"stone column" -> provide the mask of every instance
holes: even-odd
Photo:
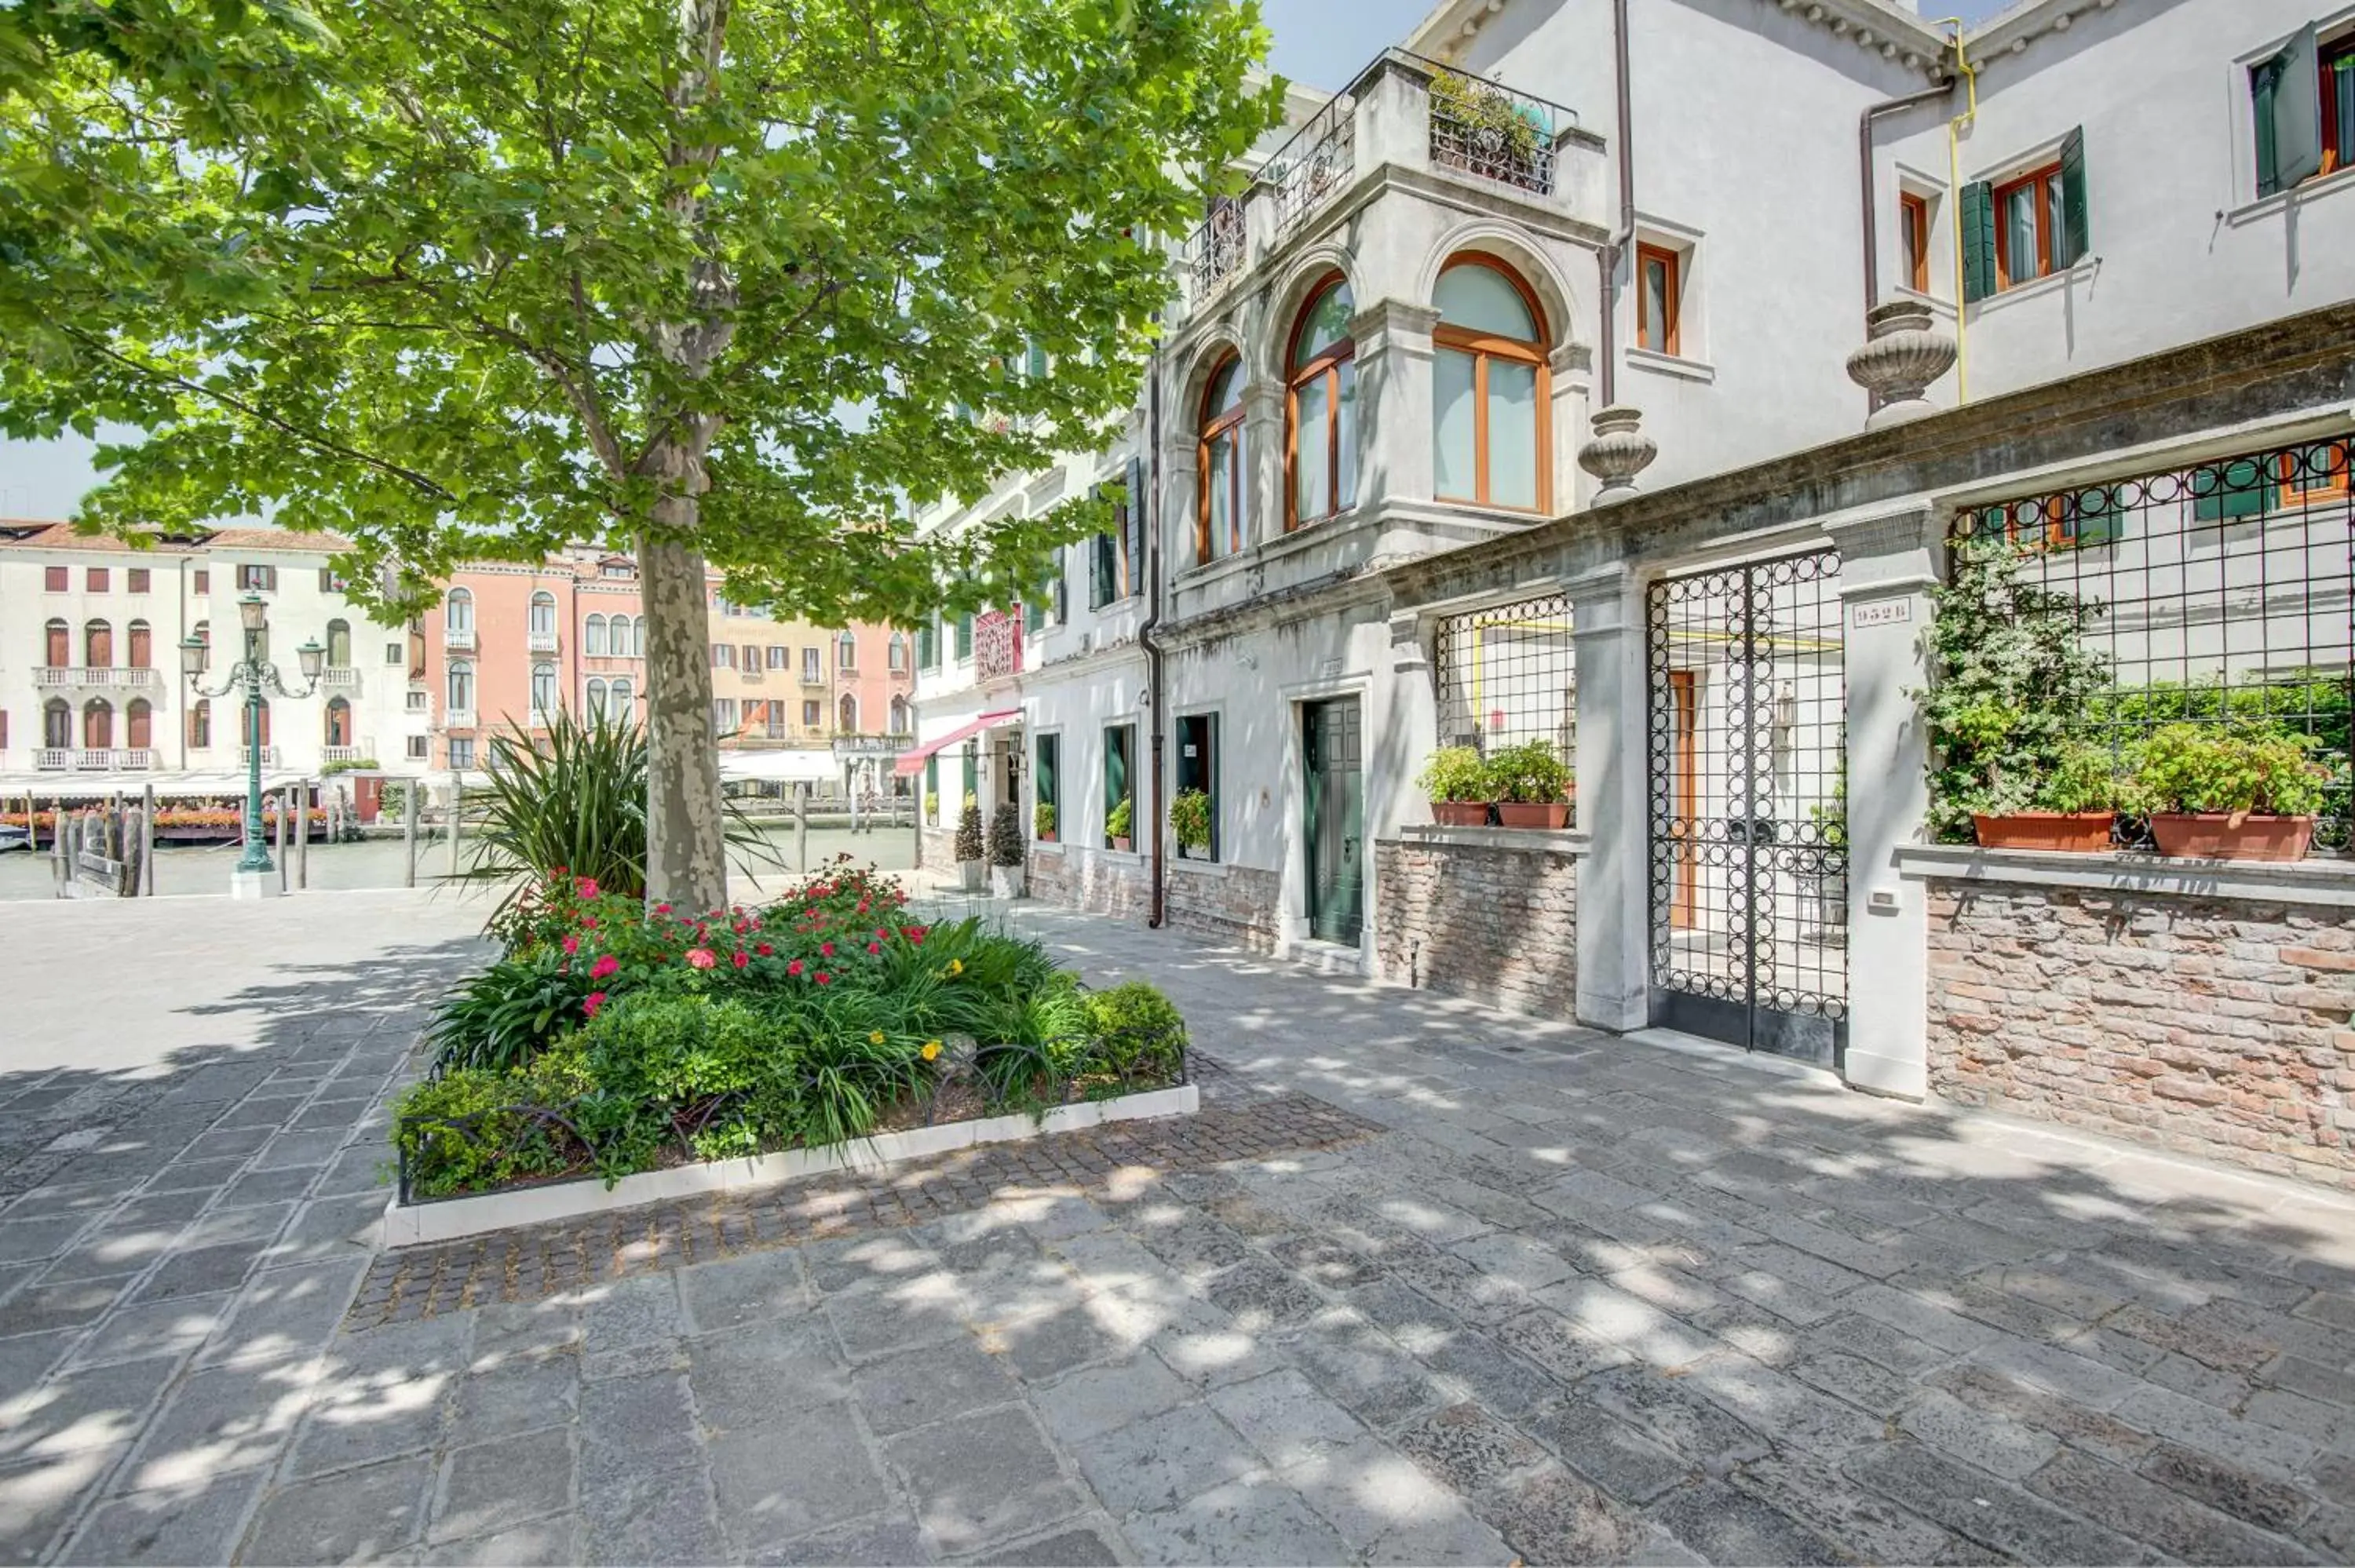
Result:
[[[1922,641],[1932,614],[1927,590],[1937,579],[1942,553],[1934,511],[1919,506],[1835,524],[1828,530],[1840,551],[1847,717],[1845,739],[1848,785],[1849,1020],[1845,1075],[1852,1087],[1915,1099],[1926,1095],[1927,922],[1923,885],[1901,882],[1893,860],[1899,846],[1918,842],[1927,806],[1925,729],[1912,694],[1927,682]]]
[[[1592,350],[1584,344],[1565,343],[1549,355],[1550,382],[1548,474],[1551,514],[1559,515],[1574,511],[1579,482],[1578,452],[1587,431],[1590,413]]]
[[[1566,586],[1572,606],[1574,671],[1577,685],[1576,829],[1591,842],[1576,871],[1577,1020],[1592,1026],[1623,1032],[1648,1025],[1649,876],[1646,791],[1647,683],[1643,584],[1630,568],[1615,564],[1574,578]]]
[[[1361,311],[1349,324],[1356,347],[1359,469],[1357,504],[1362,508],[1387,499],[1429,501],[1433,494],[1433,332],[1440,317],[1434,309],[1387,298]]]
[[[1373,694],[1383,705],[1364,732],[1372,753],[1365,758],[1368,780],[1386,780],[1381,789],[1368,789],[1367,842],[1397,836],[1402,825],[1428,821],[1427,807],[1412,781],[1437,743],[1438,712],[1429,630],[1417,611],[1394,612],[1389,619],[1391,640],[1390,679],[1376,682]]]
[[[1244,392],[1245,502],[1250,513],[1245,521],[1245,547],[1279,538],[1284,535],[1285,475],[1284,462],[1286,390],[1280,381],[1263,381],[1247,386]],[[1196,444],[1190,440],[1185,444],[1190,454]],[[1183,558],[1191,561],[1190,548]]]

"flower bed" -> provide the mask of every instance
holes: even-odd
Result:
[[[434,1075],[404,1094],[393,1116],[402,1205],[596,1178],[606,1183],[708,1162],[810,1152],[1018,1114],[1038,1125],[1104,1101],[1172,1088],[1186,1083],[1184,1022],[1165,997],[1142,983],[1091,992],[1037,945],[973,920],[928,926],[914,919],[896,882],[841,864],[767,906],[691,915],[601,894],[593,883],[560,877],[502,912],[508,954],[447,998],[429,1038],[438,1050]],[[895,1141],[914,1152],[975,1140],[954,1136]]]

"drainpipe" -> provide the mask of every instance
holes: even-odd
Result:
[[[1870,105],[1859,112],[1858,136],[1863,238],[1864,282],[1864,306],[1867,316],[1880,304],[1880,270],[1877,236],[1877,183],[1873,156],[1873,123],[1880,118],[1949,97],[1954,81],[1950,80],[1922,91]],[[1950,199],[1960,199],[1956,192]]]
[[[1161,484],[1159,353],[1157,349],[1148,358],[1147,488],[1149,498],[1132,498],[1132,504],[1145,506],[1147,612],[1139,629],[1139,641],[1146,656],[1148,723],[1151,765],[1152,815],[1146,819],[1151,832],[1149,928],[1161,929],[1165,921],[1165,848],[1162,830],[1165,747],[1164,655],[1155,635],[1162,615],[1162,541],[1158,506]]]
[[[1631,240],[1636,228],[1634,174],[1632,157],[1632,107],[1628,0],[1614,0],[1612,17],[1614,66],[1619,217],[1619,229],[1597,256],[1602,302],[1597,407],[1607,408],[1615,405],[1617,263]]]

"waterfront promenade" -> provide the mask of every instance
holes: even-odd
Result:
[[[699,1250],[674,1219],[651,1213],[569,1278],[507,1267],[535,1239],[379,1255],[368,1230],[384,1202],[383,1112],[431,997],[481,956],[478,904],[392,892],[319,894],[252,906],[195,899],[0,907],[0,1560],[14,1562],[1327,1562],[2345,1561],[2355,1554],[2355,1203],[2320,1191],[2205,1169],[2041,1128],[1870,1099],[1729,1052],[1617,1040],[1046,910],[1018,915],[1096,980],[1146,974],[1179,1001],[1207,1059],[1205,1117],[1108,1164],[1055,1141],[959,1170],[914,1224],[891,1178],[805,1208],[801,1231]]]

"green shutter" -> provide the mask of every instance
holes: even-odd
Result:
[[[2270,100],[2272,188],[2287,189],[2319,173],[2324,160],[2319,82],[2315,25],[2307,24],[2266,67],[2275,72]]]
[[[1145,530],[1147,507],[1146,493],[1145,465],[1142,458],[1132,458],[1128,465],[1126,482],[1128,501],[1125,517],[1125,540],[1124,579],[1122,583],[1123,598],[1143,593],[1145,587]]]
[[[929,619],[918,628],[918,664],[920,669],[929,670],[938,667],[938,630],[936,622]]]
[[[1041,590],[1035,589],[1025,595],[1021,605],[1026,635],[1035,635],[1043,628],[1045,618],[1044,594]]]
[[[1090,606],[1092,609],[1101,609],[1112,600],[1114,535],[1109,533],[1099,533],[1092,537],[1088,545],[1090,591]]]
[[[1048,364],[1047,355],[1042,345],[1032,340],[1028,345],[1026,366],[1028,376],[1032,379],[1043,379],[1047,373]]]
[[[2266,509],[2274,488],[2267,479],[2267,468],[2261,459],[2241,459],[2220,464],[2216,487],[2210,493],[2194,496],[2194,515],[2198,521],[2218,523],[2262,515]]]
[[[977,796],[977,750],[975,743],[968,741],[964,747],[961,757],[962,792],[957,806],[960,814],[968,800]]]
[[[1996,292],[1997,270],[1995,215],[1992,185],[1987,182],[1975,182],[1963,186],[1961,215],[1965,301],[1977,302]]]
[[[1104,797],[1103,807],[1107,821],[1119,803],[1129,797],[1127,742],[1130,730],[1124,726],[1107,728],[1104,733]],[[1132,842],[1137,835],[1132,822]]]
[[[2256,193],[2260,197],[2271,195],[2280,189],[2274,122],[2274,109],[2281,66],[2278,58],[2253,68],[2251,73],[2255,152]]]
[[[1068,606],[1068,550],[1058,548],[1054,556],[1053,574],[1051,579],[1051,600],[1053,618],[1058,625],[1068,624],[1070,619]]]
[[[939,787],[939,768],[937,752],[925,758],[924,789],[926,795],[932,798],[936,804]]]
[[[956,658],[961,661],[970,658],[973,652],[975,617],[970,611],[960,614],[956,623],[954,646]]]
[[[1059,800],[1059,736],[1048,735],[1037,737],[1037,761],[1034,786],[1036,802],[1051,808],[1057,807]]]
[[[2056,270],[2071,266],[2091,255],[2088,200],[2083,127],[2073,130],[2064,140],[2061,150],[2060,167],[2063,217],[2062,254],[2055,257]]]

